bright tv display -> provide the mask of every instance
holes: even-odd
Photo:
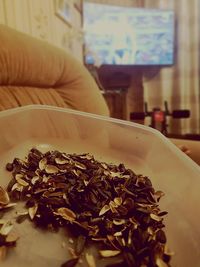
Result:
[[[172,65],[174,61],[174,11],[170,10],[152,9],[126,7],[112,6],[109,5],[84,2],[84,12],[85,54],[85,63],[88,64],[111,65]]]

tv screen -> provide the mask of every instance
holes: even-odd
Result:
[[[85,64],[104,65],[172,65],[174,58],[174,11],[170,10],[150,9],[141,8],[123,7],[84,2],[84,7],[85,59]]]

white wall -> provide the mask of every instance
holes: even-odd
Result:
[[[64,22],[56,15],[56,0],[0,0],[0,23],[11,27],[20,31],[24,32],[33,36],[44,40],[66,50],[70,50],[76,57],[82,61],[83,56],[82,53],[82,43],[80,39],[79,31],[81,28],[82,18],[80,12],[72,5],[72,13],[71,25]],[[73,29],[79,29],[77,31]],[[65,0],[68,1],[73,1],[71,0]]]

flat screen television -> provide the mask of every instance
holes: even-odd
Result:
[[[85,60],[85,64],[104,65],[160,65],[172,65],[174,62],[174,24],[175,18],[174,11],[170,10],[138,8],[113,6],[110,5],[84,2],[84,8],[83,12],[84,16],[84,32]]]

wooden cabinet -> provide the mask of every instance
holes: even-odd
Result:
[[[108,91],[103,91],[102,93],[106,101],[109,108],[111,117],[119,119],[127,120],[127,91],[125,90],[106,90]]]
[[[99,68],[92,65],[86,65],[89,71],[94,78],[97,84],[102,91],[104,97],[110,110],[110,115],[114,118],[126,120],[130,120],[130,112],[143,112],[144,106],[144,92],[142,78],[143,71],[142,68],[136,67],[131,66],[103,65]],[[143,121],[139,123],[145,123]]]
[[[143,112],[144,105],[143,86],[142,77],[143,73],[143,69],[139,67],[135,66],[107,65],[103,65],[96,70],[98,76],[103,88],[105,89],[104,96],[107,102],[110,109],[111,115],[112,117],[125,120],[130,120],[130,112]]]

